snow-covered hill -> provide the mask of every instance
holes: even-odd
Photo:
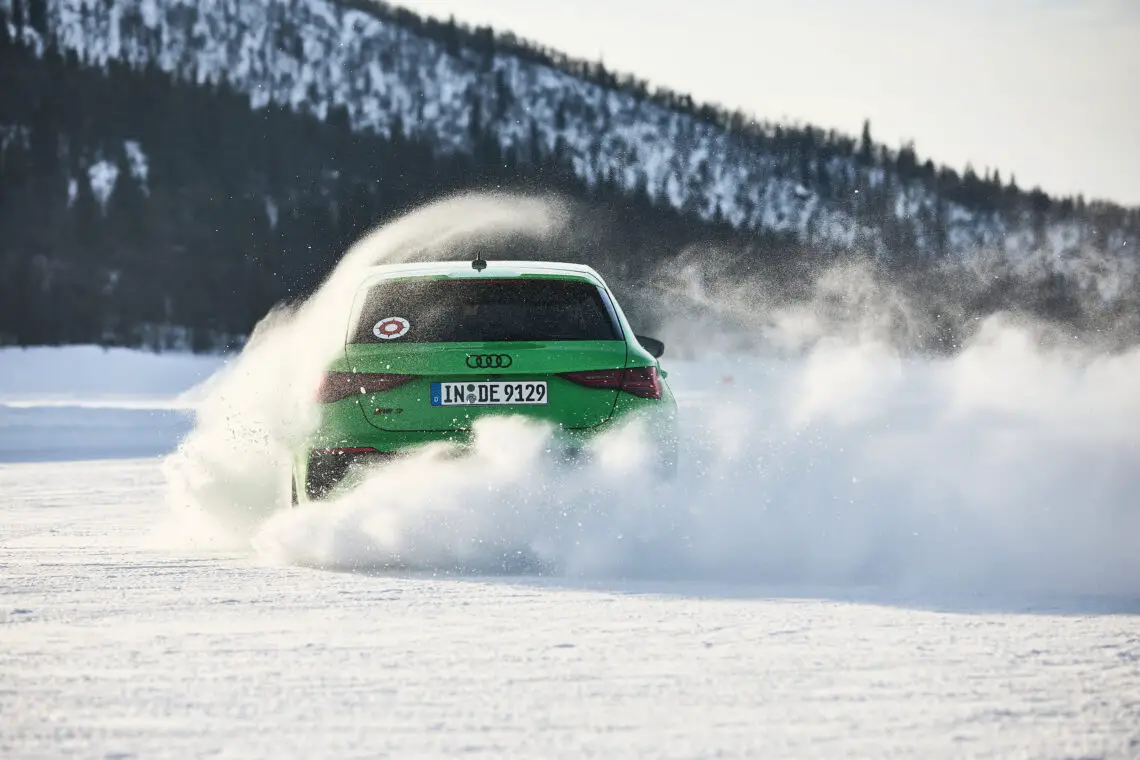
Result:
[[[606,87],[548,64],[496,49],[493,39],[458,33],[450,43],[411,31],[382,6],[363,3],[353,7],[327,0],[37,0],[40,33],[27,24],[21,33],[38,40],[43,36],[94,65],[116,60],[140,67],[152,65],[202,83],[225,80],[247,93],[256,105],[272,101],[325,117],[342,107],[355,127],[387,134],[397,129],[426,138],[441,151],[473,151],[480,136],[488,136],[510,153],[556,155],[587,183],[607,182],[740,227],[783,233],[809,245],[883,252],[899,248],[958,253],[984,248],[1020,255],[1038,249],[1060,257],[1091,247],[1127,253],[1140,245],[1138,214],[1115,213],[1099,220],[1079,207],[1044,210],[1027,201],[1002,206],[968,208],[938,191],[935,175],[897,170],[897,154],[878,147],[860,157],[854,144],[816,130],[789,131],[773,125],[723,125],[619,87]],[[15,0],[0,0],[11,17]],[[983,188],[981,179],[961,178]]]

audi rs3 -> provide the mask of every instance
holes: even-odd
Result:
[[[652,466],[667,475],[676,465],[676,402],[660,360],[665,348],[659,340],[635,335],[611,290],[594,269],[578,264],[480,260],[384,265],[369,269],[346,312],[343,349],[325,371],[315,394],[320,410],[318,427],[293,459],[292,486],[293,502],[323,498],[350,480],[345,476],[431,443],[452,442],[458,452],[471,443],[474,423],[489,415],[518,415],[552,424],[567,456],[581,452],[592,437],[638,417],[647,420],[656,448]]]

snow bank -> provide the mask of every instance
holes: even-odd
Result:
[[[176,353],[154,353],[132,349],[84,345],[54,347],[0,348],[0,403],[12,406],[48,405],[111,406],[142,408],[170,408],[186,406],[178,397],[210,376],[225,362],[223,357]]]
[[[134,349],[87,346],[0,348],[0,462],[47,461],[161,456],[170,453],[193,426],[192,409],[195,387],[224,364],[224,357],[174,353],[157,354]]]

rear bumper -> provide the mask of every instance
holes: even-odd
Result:
[[[309,500],[325,498],[342,485],[351,485],[353,474],[407,455],[429,445],[454,444],[446,447],[449,453],[461,456],[474,441],[471,430],[439,431],[385,431],[368,423],[354,398],[326,405],[322,410],[322,425],[310,438],[308,445],[294,454],[293,473],[295,493],[302,494]],[[668,389],[660,400],[647,400],[621,393],[610,420],[600,425],[586,429],[561,429],[556,436],[562,445],[559,455],[569,461],[576,461],[590,440],[640,414],[647,414],[653,438],[666,443],[667,449],[675,449],[676,425],[676,403]]]
[[[462,457],[471,452],[474,440],[469,430],[455,432],[418,435],[400,434],[397,442],[392,435],[371,436],[333,447],[308,448],[297,453],[294,459],[293,473],[295,493],[304,495],[309,501],[326,498],[343,487],[351,487],[357,476],[372,468],[406,457],[429,445],[445,444],[439,453],[444,457]],[[555,456],[567,462],[580,462],[588,439],[613,426],[608,424],[587,430],[561,430],[557,435],[560,445]]]

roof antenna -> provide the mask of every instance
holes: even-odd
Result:
[[[487,261],[483,259],[481,254],[477,253],[475,258],[472,262],[471,267],[476,271],[480,271],[484,270],[487,266]]]

